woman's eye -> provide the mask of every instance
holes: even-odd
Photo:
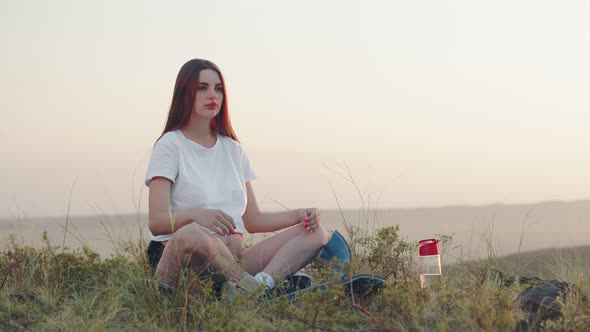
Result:
[[[219,92],[223,92],[223,88],[221,87],[216,87],[216,91]]]
[[[207,87],[205,86],[199,86],[198,89],[200,91],[206,91],[207,89]]]

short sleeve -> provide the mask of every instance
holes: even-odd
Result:
[[[179,165],[179,146],[177,141],[171,132],[169,132],[162,136],[156,143],[153,149],[149,163],[145,181],[146,186],[148,186],[152,178],[157,177],[164,177],[171,180],[174,184],[178,175]]]
[[[256,179],[256,175],[252,166],[244,150],[240,148],[240,149],[242,156],[242,164],[245,182],[247,182]]]

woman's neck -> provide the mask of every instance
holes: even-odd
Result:
[[[203,123],[190,123],[185,127],[181,129],[182,133],[188,138],[204,146],[213,146],[216,141],[216,134],[211,128],[209,122]]]

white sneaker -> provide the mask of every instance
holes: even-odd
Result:
[[[228,280],[222,283],[221,288],[221,298],[227,300],[232,301],[239,297],[251,296],[252,294],[256,294],[256,296],[262,295],[266,291],[267,287],[262,283],[251,275],[247,274],[241,281],[237,282],[230,281]]]

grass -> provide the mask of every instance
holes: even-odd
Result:
[[[18,244],[14,237],[0,255],[0,330],[170,330],[174,331],[197,330],[260,330],[295,331],[305,330],[452,331],[513,331],[524,315],[514,300],[527,285],[515,284],[508,286],[489,272],[498,269],[509,275],[516,270],[510,270],[511,257],[483,262],[461,262],[445,267],[446,275],[441,285],[426,289],[419,288],[419,274],[415,262],[416,244],[407,242],[399,237],[397,227],[382,228],[372,235],[351,227],[349,237],[354,259],[350,267],[350,274],[371,273],[387,278],[387,285],[382,291],[369,298],[348,298],[342,288],[334,287],[324,292],[308,293],[292,301],[285,299],[274,301],[244,298],[232,303],[224,303],[216,300],[210,281],[197,279],[187,271],[175,295],[162,292],[153,284],[143,282],[153,276],[144,256],[145,242],[119,244],[116,255],[104,259],[88,248],[72,249],[50,243],[45,233],[41,238],[45,246],[36,249]],[[572,254],[569,250],[544,254],[545,266],[540,276],[573,282],[590,295],[590,263],[587,252]],[[587,330],[590,326],[590,309],[582,300],[565,296],[564,315],[560,320],[536,324],[540,330]],[[333,277],[327,266],[320,261],[315,261],[305,270],[317,280],[327,280]],[[443,248],[452,248],[452,237],[446,237]],[[522,256],[517,258],[521,262],[530,259]]]

